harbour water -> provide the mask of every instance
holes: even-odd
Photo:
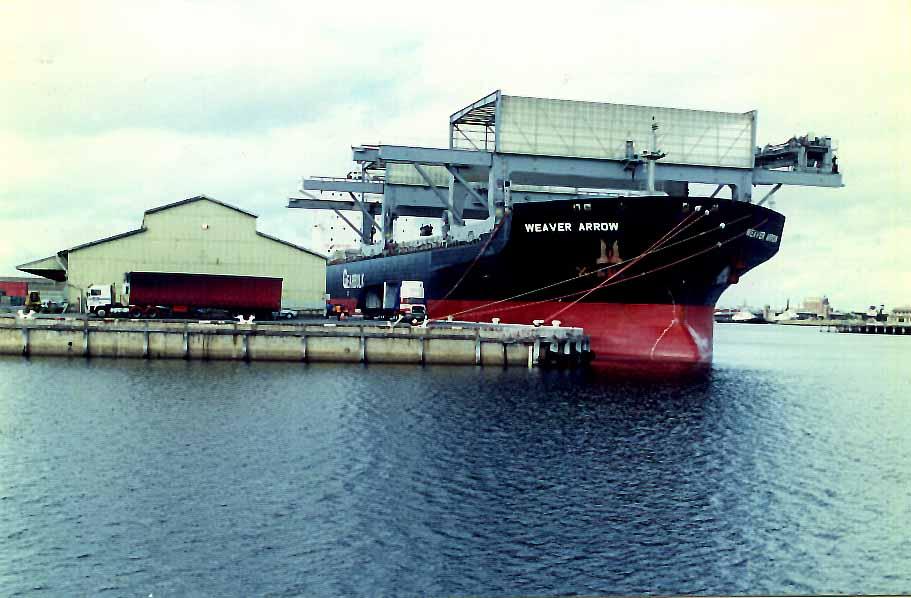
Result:
[[[643,374],[635,371],[554,371],[488,368],[200,362],[7,357],[0,359],[0,593],[7,595],[244,595],[370,596],[685,593],[720,594],[909,593],[911,584],[911,338],[826,334],[805,327],[716,325],[715,363],[707,372]]]

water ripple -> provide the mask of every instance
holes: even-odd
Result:
[[[718,594],[904,593],[911,590],[911,443],[905,429],[909,410],[904,391],[911,377],[892,353],[908,349],[888,339],[868,339],[865,359],[833,361],[850,339],[776,327],[719,329],[715,367],[703,372],[642,372],[627,368],[584,372],[315,365],[1,359],[0,367],[0,539],[0,584],[10,595],[137,594],[315,595]],[[871,380],[870,362],[884,370]]]

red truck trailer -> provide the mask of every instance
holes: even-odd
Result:
[[[230,314],[255,315],[258,320],[270,320],[273,313],[281,310],[282,279],[269,277],[155,272],[129,272],[126,277],[124,298],[128,297],[127,301],[117,301],[114,286],[92,285],[87,291],[86,304],[89,311],[102,317],[107,316],[153,317],[207,315],[221,310]]]

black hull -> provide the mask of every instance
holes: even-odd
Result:
[[[588,320],[580,324],[594,336],[607,324],[592,321],[595,305],[689,306],[699,317],[698,326],[705,329],[703,310],[711,327],[713,307],[724,290],[744,273],[771,258],[779,249],[785,216],[761,206],[724,199],[661,196],[610,198],[518,204],[495,230],[474,243],[359,259],[330,265],[327,271],[327,288],[333,300],[347,300],[353,306],[364,310],[383,296],[383,284],[412,280],[423,280],[430,316],[436,319],[452,315],[457,319],[485,320],[492,314],[508,322],[511,318],[484,307],[496,302],[493,310],[508,303],[526,318],[545,319],[554,314],[566,323],[575,311],[584,311]],[[611,328],[613,334],[638,334],[634,320],[621,329]],[[439,313],[440,309],[462,311],[466,313]]]
[[[587,202],[553,202],[518,205],[489,241],[485,235],[478,243],[362,259],[329,265],[326,286],[332,298],[351,297],[363,308],[368,291],[382,292],[383,283],[423,279],[427,299],[504,299],[521,293],[527,299],[549,299],[589,290],[648,250],[658,239],[673,230],[671,238],[631,265],[616,278],[581,301],[629,303],[672,303],[713,306],[725,289],[747,271],[771,258],[778,251],[785,216],[760,206],[728,200],[691,198],[638,197],[594,200]],[[358,288],[344,288],[342,272],[364,276]],[[617,230],[588,230],[588,223],[603,225],[617,224]],[[544,226],[554,224],[562,230],[543,230]],[[536,290],[569,279],[556,287]],[[612,260],[621,264],[607,269]]]

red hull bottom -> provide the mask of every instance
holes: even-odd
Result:
[[[589,338],[596,361],[637,360],[699,364],[709,364],[712,359],[714,308],[709,306],[650,304],[585,303],[579,302],[555,317],[564,326],[583,328]],[[569,304],[558,302],[547,302],[528,305],[518,301],[503,302],[490,307],[480,308],[490,302],[453,300],[428,300],[429,315],[436,319],[444,318],[451,314],[457,320],[490,322],[496,316],[504,323],[531,324],[533,320],[546,318]]]

